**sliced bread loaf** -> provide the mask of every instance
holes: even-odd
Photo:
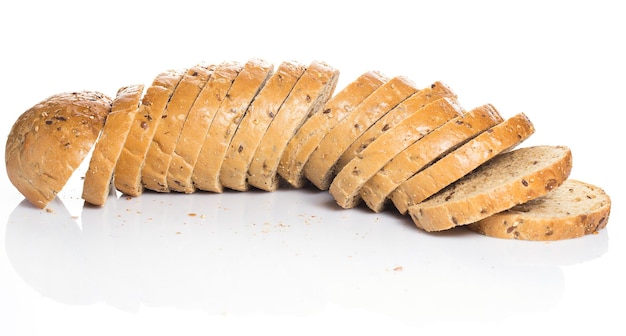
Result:
[[[582,181],[568,179],[560,186],[542,196],[531,200],[467,225],[469,229],[487,236],[508,239],[546,241],[576,238],[595,233],[606,226],[610,213],[611,199],[601,188]]]
[[[223,186],[234,190],[243,191],[248,190],[247,174],[254,155],[267,129],[296,83],[307,67],[295,62],[289,61],[281,63],[250,105],[238,128],[224,157],[220,174],[220,180]]]
[[[222,192],[223,186],[220,181],[220,173],[224,157],[232,139],[249,105],[264,85],[273,72],[273,65],[261,59],[250,59],[244,66],[233,83],[229,91],[216,114],[206,136],[195,167],[192,178],[196,188],[207,191]]]
[[[495,214],[544,195],[561,185],[569,176],[572,166],[572,157],[570,149],[564,146],[552,146],[544,145],[516,149],[505,153],[500,154],[479,167],[471,173],[449,186],[426,201],[410,206],[408,210],[416,226],[427,231],[439,231],[476,222]]]
[[[287,183],[296,188],[302,188],[307,181],[304,175],[304,166],[325,135],[368,96],[388,79],[378,72],[369,71],[364,73],[345,87],[328,101],[320,113],[313,114],[302,126],[290,140],[280,161],[278,173]]]
[[[416,106],[417,110],[413,111],[410,115],[393,127],[385,131],[365,148],[355,155],[353,159],[338,172],[330,186],[329,191],[339,206],[346,208],[351,208],[359,204],[361,199],[359,194],[363,185],[396,155],[449,120],[460,116],[464,111],[455,99],[441,98],[422,107]]]
[[[400,185],[427,165],[448,153],[490,127],[502,122],[502,117],[492,105],[486,104],[473,109],[460,116],[449,121],[417,141],[398,154],[363,185],[360,196],[369,208],[376,212],[382,211],[390,194]]]
[[[421,202],[467,174],[482,164],[488,161],[500,153],[508,150],[518,145],[534,133],[534,126],[524,113],[520,113],[487,130],[417,173],[403,183],[389,196],[401,214],[406,214],[408,207]]]
[[[313,61],[308,67],[296,84],[272,121],[256,150],[248,171],[248,183],[257,188],[267,191],[275,191],[279,185],[279,181],[277,173],[281,158],[289,141],[306,120],[312,115],[319,113],[332,95],[338,81],[339,71],[335,68],[323,62]]]
[[[205,86],[202,89],[195,101],[188,114],[172,156],[168,171],[167,184],[172,191],[191,193],[196,190],[192,180],[192,175],[208,130],[222,102],[228,93],[233,82],[243,67],[239,62],[225,62],[216,66]]]
[[[110,188],[115,167],[138,110],[144,88],[144,84],[138,84],[120,88],[117,92],[116,96],[113,100],[111,109],[101,133],[93,149],[88,168],[85,174],[83,183],[82,198],[90,204],[100,206],[104,205],[110,192]]]
[[[409,78],[398,76],[391,79],[377,89],[326,134],[305,165],[304,170],[306,178],[320,190],[327,190],[335,175],[335,169],[337,162],[341,156],[354,141],[381,117],[418,90]]]

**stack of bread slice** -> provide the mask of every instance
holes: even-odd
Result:
[[[420,88],[405,76],[388,77],[376,71],[365,72],[340,90],[336,90],[340,71],[317,60],[307,65],[290,60],[275,66],[263,59],[251,59],[244,63],[199,64],[186,69],[165,71],[158,74],[149,86],[139,84],[122,87],[112,99],[94,92],[55,95],[32,107],[15,122],[7,141],[6,162],[9,179],[25,197],[38,208],[44,208],[56,195],[89,151],[93,150],[85,177],[82,196],[88,204],[104,206],[111,186],[128,196],[139,196],[145,191],[190,193],[201,191],[220,193],[226,189],[244,191],[254,188],[271,192],[282,186],[295,189],[309,187],[328,191],[340,207],[349,209],[363,204],[376,213],[393,207],[425,231],[440,231],[462,225],[485,235],[503,238],[535,240],[552,240],[578,237],[601,230],[607,223],[612,201],[601,188],[568,178],[573,164],[571,150],[566,146],[519,146],[535,132],[534,125],[524,112],[505,117],[490,104],[464,109],[452,89],[441,81]]]

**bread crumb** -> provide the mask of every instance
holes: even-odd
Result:
[[[393,271],[402,271],[403,269],[403,267],[402,266],[398,266],[394,268],[393,267]]]

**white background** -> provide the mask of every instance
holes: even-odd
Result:
[[[364,209],[340,210],[327,193],[313,190],[184,195],[144,195],[134,200],[112,199],[104,209],[84,208],[80,199],[80,175],[73,178],[48,213],[30,207],[8,181],[4,165],[0,177],[0,335],[8,335],[237,334],[363,334],[445,334],[473,331],[486,335],[569,334],[623,335],[626,301],[623,272],[626,240],[622,173],[624,70],[624,12],[616,1],[373,1],[348,2],[332,1],[204,1],[137,2],[116,0],[103,2],[67,1],[11,1],[0,4],[0,96],[2,104],[1,136],[4,141],[14,120],[25,110],[53,93],[94,89],[113,96],[120,86],[149,82],[161,70],[260,57],[277,64],[282,60],[325,61],[341,70],[339,89],[365,71],[378,70],[389,76],[405,75],[422,87],[440,79],[453,89],[466,109],[492,102],[505,117],[525,111],[538,130],[525,144],[570,145],[575,159],[571,177],[601,186],[614,200],[608,228],[596,235],[568,241],[533,243],[492,239],[460,230],[430,236],[414,228],[408,219],[389,211],[377,215]]]

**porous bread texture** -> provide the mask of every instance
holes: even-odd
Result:
[[[220,180],[223,186],[230,189],[241,191],[248,190],[247,174],[257,148],[260,144],[265,133],[298,80],[306,70],[306,66],[294,61],[287,61],[281,63],[250,105],[233,138],[225,155],[220,174]]]
[[[199,155],[206,138],[206,135],[214,117],[230,89],[233,82],[243,67],[239,62],[223,62],[215,67],[208,81],[202,89],[195,101],[188,114],[174,151],[171,156],[170,166],[167,172],[167,185],[173,191],[188,193],[192,193],[196,191],[192,178]]]
[[[328,101],[334,92],[340,72],[335,68],[323,62],[313,61],[308,67],[296,84],[268,128],[256,150],[248,171],[248,183],[252,186],[267,191],[274,191],[279,187],[280,183],[277,173],[281,158],[289,141],[301,126],[310,116],[318,113]]]
[[[469,229],[487,236],[499,238],[540,241],[550,241],[576,238],[595,233],[604,228],[608,222],[611,208],[611,200],[604,190],[594,185],[577,180],[568,179],[560,186],[542,196],[467,225]]]
[[[417,173],[400,185],[390,196],[396,209],[402,214],[406,214],[408,207],[421,202],[467,174],[482,164],[490,160],[498,154],[514,148],[533,134],[535,130],[534,126],[524,113],[520,113],[490,128],[474,138]]]
[[[10,130],[5,147],[5,163],[9,180],[28,201],[37,208],[45,208],[58,194],[91,150],[105,124],[105,120],[111,109],[112,99],[104,94],[96,91],[82,91],[55,94],[43,100],[30,108],[20,115]]]
[[[441,98],[424,106],[418,104],[412,112],[406,112],[410,115],[396,125],[386,130],[365,148],[356,154],[354,158],[343,167],[335,177],[328,190],[340,207],[347,208],[353,208],[361,202],[360,193],[361,189],[365,183],[396,155],[452,118],[459,117],[464,111],[457,101],[449,98]]]
[[[120,88],[117,92],[112,104],[111,111],[108,115],[101,133],[93,149],[88,168],[85,174],[83,183],[82,198],[88,203],[93,205],[102,206],[105,204],[110,192],[114,169],[125,142],[138,109],[144,89],[144,84],[136,84]]]
[[[381,117],[418,90],[413,82],[404,76],[398,76],[391,79],[378,88],[325,135],[305,165],[304,170],[306,178],[320,190],[327,190],[335,175],[336,164],[340,157],[355,140]]]
[[[234,135],[251,102],[265,84],[274,71],[273,64],[261,59],[251,59],[244,65],[221,104],[208,130],[192,175],[193,183],[197,189],[214,192],[223,192],[223,186],[220,181],[220,173],[224,157]]]
[[[410,215],[416,226],[427,231],[439,231],[476,222],[492,215],[537,198],[546,194],[561,185],[569,176],[572,166],[572,157],[570,149],[565,146],[555,146],[543,145],[515,149],[498,155],[479,167],[471,173],[449,186],[426,201],[410,206],[408,210]]]
[[[168,70],[159,74],[148,88],[142,99],[140,106],[132,125],[115,168],[114,175],[114,184],[117,190],[129,196],[138,196],[142,194],[144,189],[141,179],[141,171],[145,162],[146,155],[159,123],[172,94],[182,77],[183,72],[180,70]]]
[[[389,195],[400,185],[409,178],[432,162],[445,155],[487,129],[503,121],[498,111],[490,104],[485,104],[469,111],[460,116],[449,121],[417,141],[398,154],[365,183],[361,190],[360,195],[362,199],[371,210],[378,212],[383,210],[388,200]]]
[[[146,155],[145,162],[141,172],[142,176],[142,182],[145,188],[153,191],[162,192],[169,192],[170,188],[167,180],[168,172],[174,151],[183,127],[192,106],[204,86],[210,77],[214,67],[199,64],[188,69],[183,75],[179,83],[174,90],[164,111]]]
[[[326,105],[322,108],[322,112],[314,114],[303,124],[289,141],[280,161],[277,173],[294,188],[302,188],[307,182],[304,172],[304,166],[325,135],[375,90],[388,80],[385,76],[378,72],[368,71],[361,75],[329,99]]]

